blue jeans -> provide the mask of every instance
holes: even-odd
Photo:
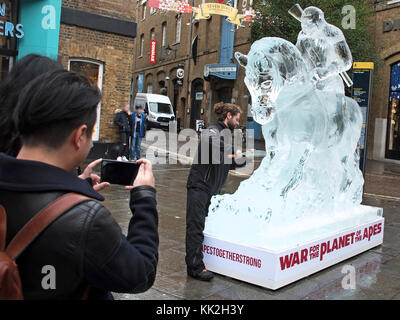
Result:
[[[141,143],[142,137],[140,137],[140,134],[136,133],[132,139],[131,148],[131,160],[134,160],[136,154],[136,159],[140,159],[141,153]]]

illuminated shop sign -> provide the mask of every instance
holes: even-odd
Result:
[[[0,20],[0,36],[13,37],[20,39],[24,37],[23,25],[21,24],[14,25],[12,22]],[[5,2],[2,2],[0,6],[0,15],[1,17],[5,17],[6,13],[6,6]]]

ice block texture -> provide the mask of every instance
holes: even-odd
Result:
[[[212,236],[265,248],[278,246],[292,237],[294,241],[328,231],[340,222],[345,227],[345,221],[352,223],[366,213],[361,204],[364,179],[360,170],[357,146],[361,134],[362,116],[358,104],[352,99],[345,96],[343,81],[338,74],[351,68],[352,56],[341,31],[325,22],[322,11],[317,8],[311,7],[304,10],[302,18],[302,30],[298,38],[297,46],[283,39],[267,37],[254,42],[247,56],[240,53],[235,54],[237,60],[246,70],[245,82],[252,97],[252,111],[255,121],[261,124],[266,144],[266,156],[250,178],[242,182],[235,194],[217,195],[212,198],[204,232]]]

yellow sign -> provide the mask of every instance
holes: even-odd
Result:
[[[353,68],[356,69],[372,69],[373,71],[374,67],[374,63],[372,62],[354,62],[353,64]]]
[[[245,16],[238,13],[238,9],[232,7],[224,4],[214,3],[204,3],[198,8],[194,7],[192,8],[195,15],[194,19],[209,19],[212,14],[227,16],[227,21],[233,24],[241,25],[241,19],[245,18]]]

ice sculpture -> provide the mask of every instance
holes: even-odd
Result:
[[[277,249],[316,237],[336,228],[343,228],[370,218],[361,203],[364,180],[359,165],[357,146],[361,132],[362,116],[358,104],[352,99],[345,96],[343,81],[338,74],[351,68],[352,56],[341,31],[325,22],[323,12],[316,7],[309,7],[301,14],[302,30],[299,35],[297,46],[283,39],[267,37],[254,42],[248,56],[236,52],[235,57],[246,70],[245,82],[252,97],[252,111],[255,121],[261,124],[266,144],[266,156],[250,178],[242,182],[234,194],[217,195],[212,198],[206,223],[205,231],[208,235],[253,246]]]

